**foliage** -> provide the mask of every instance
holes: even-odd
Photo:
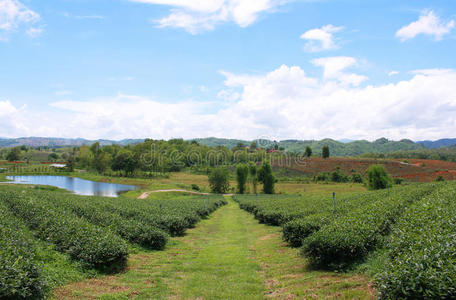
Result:
[[[437,182],[440,182],[445,181],[445,180],[442,175],[438,175],[438,177],[436,179]]]
[[[426,159],[447,161],[451,161],[456,162],[456,146],[449,147],[444,147],[436,149],[423,149],[425,148],[417,149],[402,149],[405,151],[399,151],[395,150],[393,151],[385,152],[382,156],[387,158],[402,159],[400,158],[419,159]],[[380,154],[376,153],[366,153],[362,156],[367,157],[378,158]]]
[[[401,185],[403,183],[404,179],[402,178],[394,178],[394,184],[399,185]]]
[[[370,252],[383,243],[385,237],[390,233],[391,227],[406,209],[409,206],[432,192],[436,187],[432,184],[424,184],[399,188],[391,191],[389,197],[385,197],[385,193],[373,192],[370,199],[365,204],[346,212],[346,213],[327,225],[323,226],[319,230],[303,240],[302,254],[309,258],[312,263],[319,265],[332,267],[344,266],[357,260],[365,258]]]
[[[314,181],[319,182],[325,182],[330,181],[331,176],[330,175],[329,173],[325,172],[321,173],[317,174],[319,175],[314,176]]]
[[[437,190],[431,195],[416,203],[408,209],[396,226],[392,234],[391,240],[388,245],[388,263],[384,264],[382,272],[377,276],[376,284],[381,299],[454,299],[456,295],[456,263],[455,259],[456,247],[456,225],[455,221],[456,209],[456,191],[453,183]]]
[[[127,256],[127,245],[120,237],[110,231],[94,225],[59,208],[50,201],[46,201],[46,192],[40,193],[36,191],[23,193],[7,192],[0,192],[0,199],[3,203],[7,204],[13,213],[27,224],[30,229],[34,230],[35,234],[38,238],[55,244],[57,250],[68,253],[74,259],[82,262],[88,266],[93,267],[103,267],[112,265],[124,260]]]
[[[240,194],[244,194],[246,188],[246,184],[248,179],[249,171],[249,166],[244,164],[238,164],[236,170],[236,178],[238,187],[238,191]]]
[[[55,161],[59,159],[59,157],[57,153],[52,153],[48,155],[48,160],[53,161]]]
[[[368,169],[366,173],[367,175],[368,185],[369,189],[373,190],[384,189],[391,185],[392,180],[390,176],[382,165],[371,165]]]
[[[42,273],[41,267],[36,258],[36,247],[22,222],[11,214],[5,204],[0,201],[0,299],[40,299],[44,297],[46,290],[46,283]]]
[[[221,167],[217,167],[219,168],[214,168],[209,175],[209,184],[212,192],[220,194],[226,193],[228,190],[230,185],[229,182],[229,174],[228,172],[225,168]]]
[[[112,170],[115,171],[124,171],[127,178],[129,174],[132,174],[137,167],[138,163],[138,161],[130,151],[121,151],[123,152],[117,154],[112,161],[111,166]]]
[[[12,148],[7,155],[6,158],[9,161],[19,161],[21,157],[21,152],[20,147],[14,147],[16,148]]]
[[[350,180],[349,177],[344,174],[340,171],[340,168],[337,168],[337,170],[331,173],[331,174],[330,178],[332,182],[337,182],[339,183],[344,182],[348,182]]]
[[[357,173],[353,173],[355,174],[352,174],[351,181],[354,183],[363,183],[363,179],[361,175],[362,174]]]
[[[326,145],[322,147],[322,158],[329,158],[330,154],[329,146]]]
[[[248,166],[249,168],[249,173],[251,181],[253,187],[253,191],[256,195],[257,193],[257,185],[258,181],[257,170],[258,172],[256,164],[252,162],[250,162]]]
[[[262,165],[258,171],[258,179],[263,185],[263,192],[266,194],[274,194],[274,188],[275,182],[276,180],[274,175],[273,175],[271,166],[268,162],[264,161]]]
[[[312,150],[310,146],[306,146],[304,153],[306,157],[311,157],[312,155]]]

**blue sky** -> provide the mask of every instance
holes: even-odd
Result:
[[[382,136],[393,139],[410,138],[416,140],[453,137],[456,124],[456,27],[456,4],[452,1],[367,1],[197,0],[0,0],[0,137],[41,136],[97,138],[187,138],[212,136],[251,139],[262,137],[278,139],[296,138],[301,139],[344,138],[373,140]]]

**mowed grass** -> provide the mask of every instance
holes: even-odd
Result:
[[[290,248],[281,241],[280,228],[261,225],[248,213],[240,209],[230,198],[229,204],[221,208],[188,232],[185,236],[172,239],[164,251],[140,251],[129,258],[127,270],[123,273],[113,276],[107,276],[75,283],[62,287],[55,292],[54,299],[240,299],[264,299],[321,298],[364,299],[373,297],[373,292],[369,287],[369,280],[359,275],[351,274],[341,274],[309,270],[304,259],[298,255],[298,250]]]

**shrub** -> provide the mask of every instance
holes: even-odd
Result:
[[[382,165],[372,165],[368,168],[367,173],[368,185],[369,189],[373,190],[384,189],[391,185],[392,180],[390,176]]]
[[[321,229],[303,240],[302,254],[310,259],[312,263],[327,267],[344,267],[357,260],[365,258],[368,253],[377,247],[382,244],[384,236],[390,233],[391,227],[408,206],[425,196],[434,190],[435,186],[431,184],[424,185],[416,185],[393,190],[390,197],[385,197],[383,193],[372,194],[374,201],[371,200],[369,204],[348,212],[331,223],[321,227]]]
[[[363,183],[363,179],[361,175],[362,174],[356,173],[355,172],[352,176],[351,181],[354,183]]]
[[[318,182],[322,181],[326,181],[325,182],[330,180],[330,174],[325,172],[321,173],[320,173],[314,177],[314,181]]]
[[[36,248],[21,221],[12,215],[4,204],[0,200],[0,299],[39,299],[44,298],[46,287],[45,280],[42,275],[40,266],[36,260]]]
[[[438,177],[436,179],[437,182],[441,182],[445,181],[445,180],[442,175],[438,175]]]
[[[402,219],[395,227],[388,247],[389,251],[389,261],[384,265],[383,270],[377,277],[376,283],[380,299],[456,299],[456,262],[455,258],[456,248],[456,224],[455,220],[456,210],[456,192],[454,183],[438,190],[431,195],[418,202],[406,211]]]
[[[200,187],[196,184],[192,184],[191,187],[192,190],[196,191],[200,191]]]
[[[330,178],[332,182],[342,183],[343,182],[348,182],[349,180],[348,176],[347,176],[341,172],[339,168],[337,168],[337,170],[331,173],[331,174]]]
[[[401,185],[403,183],[404,179],[402,178],[394,178],[394,184],[399,185]]]
[[[220,194],[226,193],[228,191],[229,187],[229,174],[227,170],[224,168],[220,167],[218,168],[214,168],[209,175],[209,181],[210,187],[212,192]]]
[[[55,244],[57,250],[67,253],[74,259],[82,262],[89,267],[108,267],[114,264],[125,260],[128,255],[126,243],[118,236],[114,234],[109,230],[104,229],[91,224],[84,220],[55,207],[52,202],[44,201],[40,202],[35,190],[34,194],[28,193],[9,193],[1,192],[0,196],[3,202],[6,203],[14,214],[28,225],[30,229],[34,230],[37,237],[48,242]]]

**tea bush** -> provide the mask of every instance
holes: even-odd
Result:
[[[0,201],[0,299],[40,299],[44,297],[46,288],[45,280],[41,273],[41,267],[35,258],[36,248],[34,244],[21,221],[12,215],[4,204]]]
[[[452,183],[426,197],[412,206],[403,216],[394,229],[388,246],[389,252],[389,262],[384,265],[383,271],[377,276],[376,285],[381,299],[456,299],[456,185]]]
[[[41,201],[43,194],[37,191],[29,192],[6,192],[0,191],[0,200],[7,205],[16,216],[25,222],[38,238],[56,245],[56,250],[67,253],[74,259],[82,262],[90,267],[106,267],[121,261],[125,260],[128,255],[127,250],[127,244],[119,236],[104,228],[92,224],[76,216],[69,213],[62,209],[58,209],[52,202]]]
[[[389,234],[392,226],[400,216],[410,205],[424,197],[430,193],[435,189],[435,184],[422,184],[396,189],[391,192],[390,196],[384,197],[385,193],[371,194],[372,199],[369,204],[359,207],[336,219],[331,223],[322,227],[317,231],[303,240],[302,254],[310,259],[311,262],[317,265],[333,267],[344,266],[364,257],[383,242],[385,236]]]

